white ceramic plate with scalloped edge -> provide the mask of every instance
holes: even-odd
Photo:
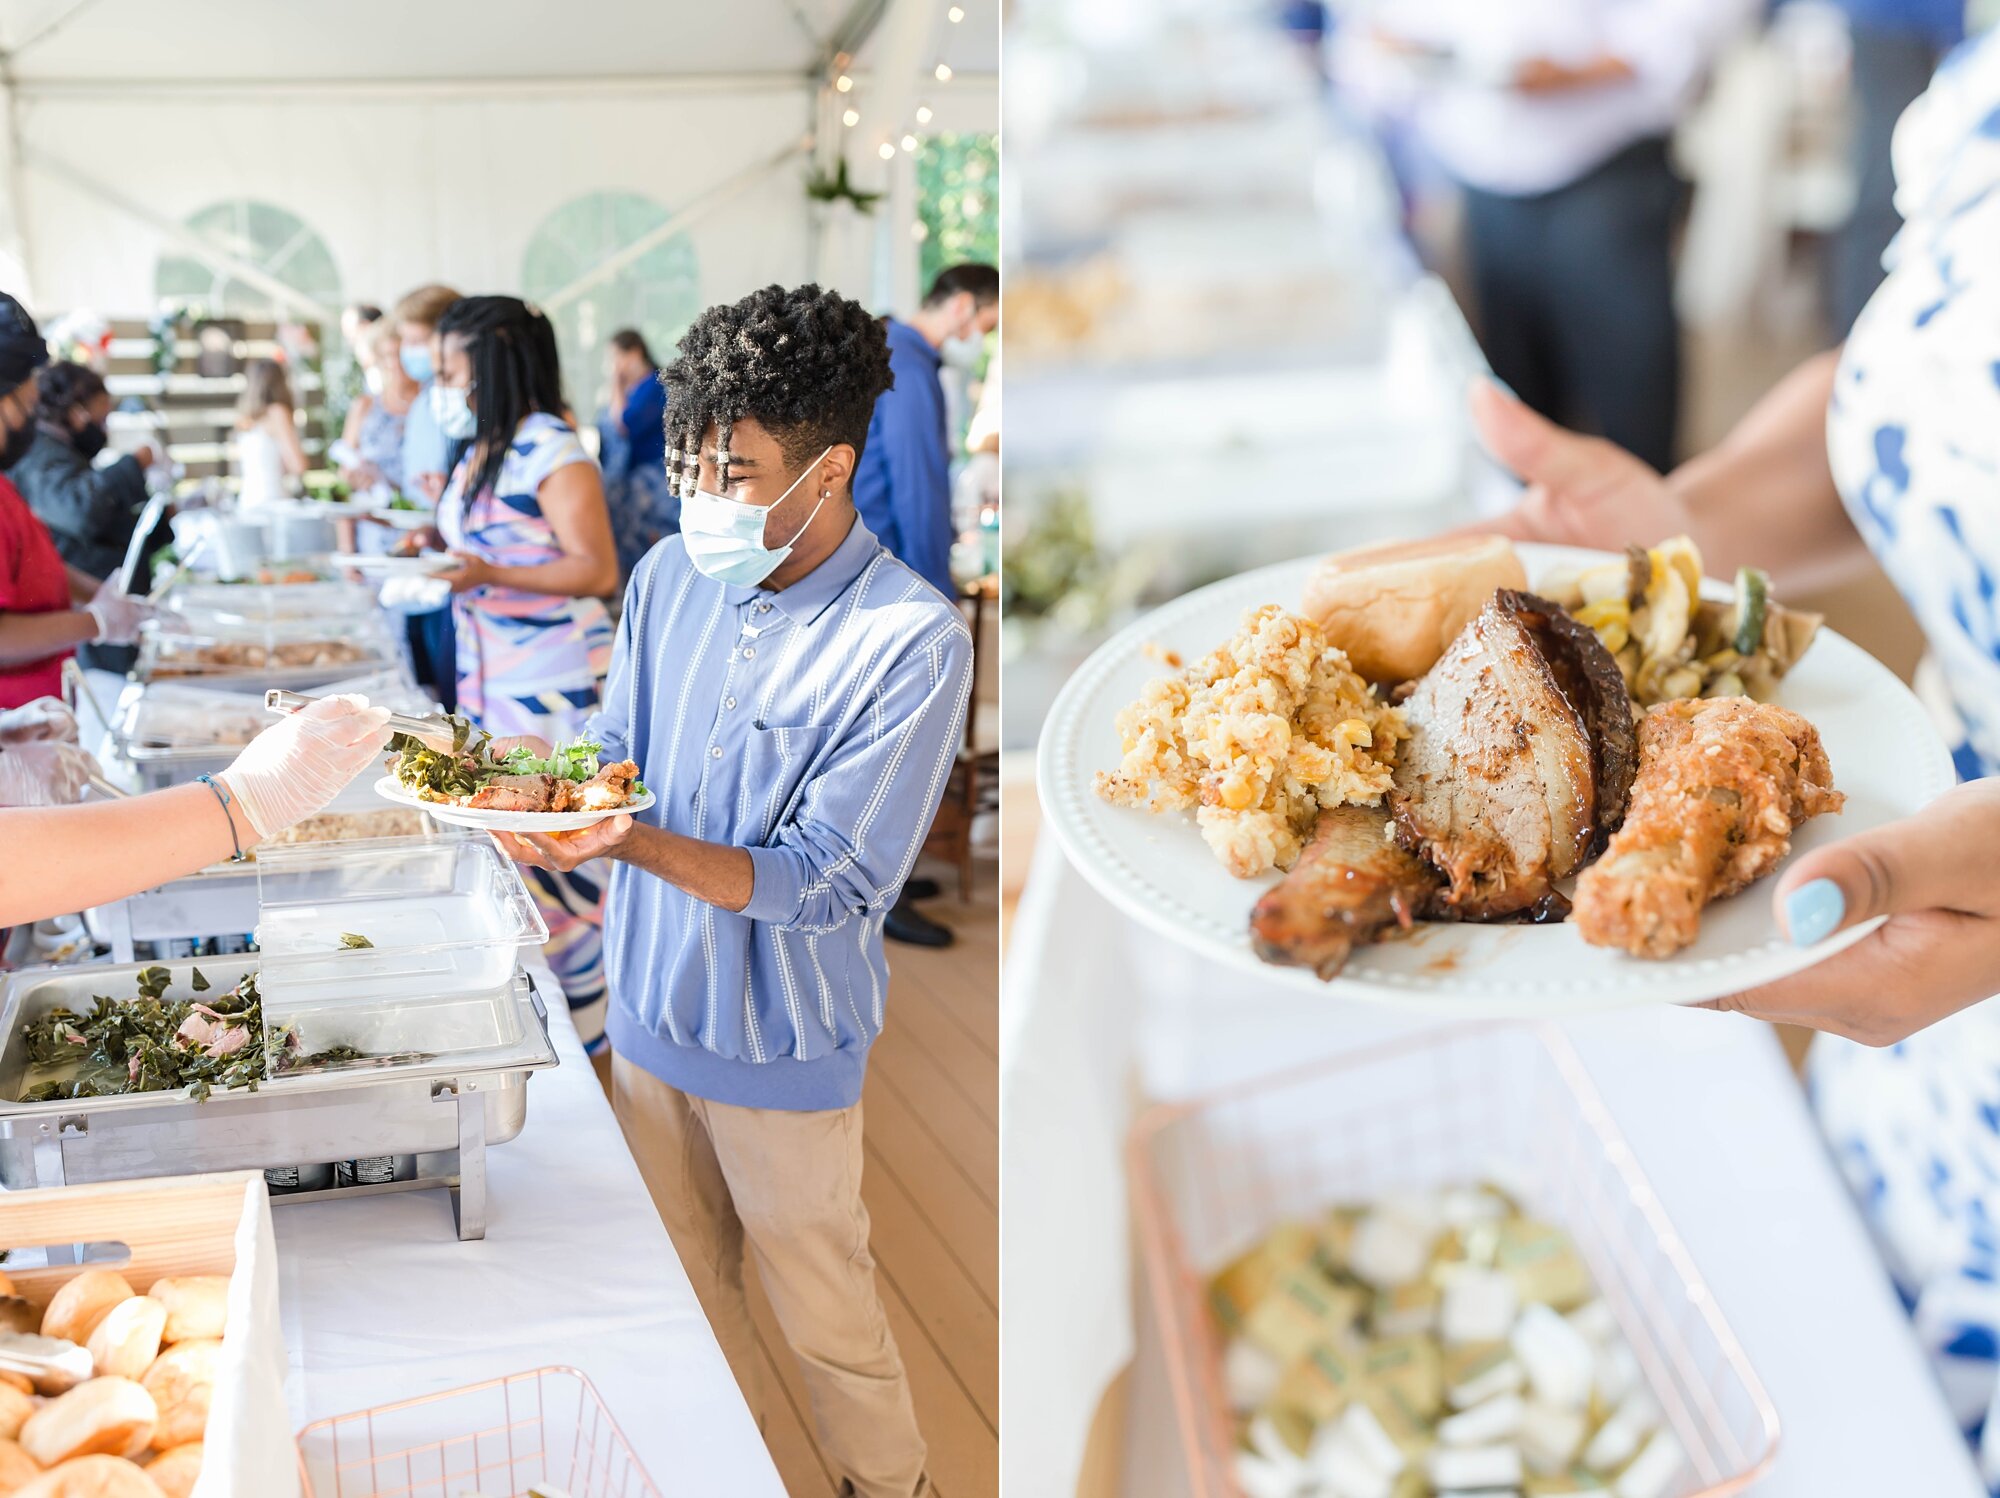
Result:
[[[1038,751],[1038,788],[1047,824],[1078,871],[1120,910],[1169,939],[1237,970],[1255,982],[1436,1012],[1527,1017],[1658,1002],[1695,1003],[1751,988],[1811,967],[1865,935],[1874,924],[1852,928],[1810,948],[1794,948],[1775,924],[1768,878],[1705,910],[1697,942],[1658,962],[1585,944],[1572,925],[1419,924],[1413,931],[1357,951],[1331,984],[1306,970],[1269,965],[1255,957],[1247,934],[1251,908],[1278,875],[1239,881],[1225,871],[1204,842],[1190,813],[1156,814],[1110,804],[1094,794],[1092,777],[1121,758],[1115,715],[1163,670],[1147,649],[1155,644],[1194,662],[1233,635],[1246,610],[1270,602],[1296,608],[1316,557],[1252,571],[1185,595],[1136,621],[1094,652],[1063,687],[1044,725]],[[1891,671],[1841,635],[1824,628],[1780,687],[1776,701],[1804,715],[1818,729],[1846,804],[1842,813],[1813,819],[1796,833],[1791,856],[1912,813],[1956,781],[1949,752],[1921,703]],[[1531,583],[1561,564],[1606,559],[1602,553],[1524,544],[1518,548]],[[1703,593],[1728,599],[1730,586],[1710,580]]]

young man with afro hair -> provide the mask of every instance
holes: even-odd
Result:
[[[599,856],[615,860],[604,924],[615,1111],[733,1370],[761,1421],[757,1356],[742,1280],[748,1250],[806,1381],[822,1450],[845,1489],[864,1498],[910,1498],[930,1491],[904,1370],[878,1296],[862,1197],[861,1093],[867,1054],[885,1019],[884,918],[913,867],[962,739],[973,644],[958,608],[887,551],[855,514],[851,488],[877,398],[892,382],[883,324],[853,301],[810,285],[768,288],[697,318],[667,372],[667,469],[682,499],[682,532],[653,547],[634,570],[601,711],[588,728],[606,760],[634,759],[657,804],[566,839],[504,838],[520,860],[565,870]]]

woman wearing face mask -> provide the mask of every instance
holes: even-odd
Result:
[[[618,586],[616,551],[598,468],[564,419],[555,336],[548,319],[516,297],[482,296],[457,301],[438,322],[439,370],[429,395],[443,434],[472,442],[447,484],[438,512],[439,531],[462,565],[444,576],[453,593],[459,712],[496,737],[531,736],[557,743],[578,736],[595,708],[611,657],[614,624],[602,600]],[[539,870],[533,887],[552,931],[548,952],[587,1043],[601,1042],[603,982],[600,945],[602,870],[590,865],[567,874]]]
[[[46,525],[65,563],[99,580],[116,574],[122,566],[138,516],[148,497],[145,470],[159,460],[157,450],[148,445],[99,468],[92,464],[106,444],[110,398],[102,378],[85,365],[58,361],[43,370],[40,377],[35,442],[8,475],[37,517]]]
[[[287,497],[287,478],[298,479],[309,467],[297,429],[292,392],[282,366],[272,359],[251,359],[245,367],[246,386],[238,400],[233,454],[240,478],[239,505],[249,510]]]
[[[380,318],[362,329],[356,351],[363,365],[364,390],[350,405],[336,457],[341,460],[341,478],[353,491],[379,491],[384,498],[404,492],[403,449],[407,420],[421,388],[404,367],[400,358],[401,342],[394,324]]]
[[[113,644],[135,643],[140,624],[154,613],[144,602],[65,564],[47,527],[32,512],[8,477],[0,477],[0,711],[60,692],[62,663],[79,644],[95,640]],[[43,368],[49,363],[46,344],[32,318],[15,298],[0,292],[0,475],[15,469],[38,440],[36,417]]]

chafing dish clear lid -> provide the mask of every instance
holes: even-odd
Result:
[[[255,679],[258,683],[276,686],[313,683],[394,667],[402,656],[379,613],[364,618],[261,620],[227,624],[210,620],[199,631],[180,633],[149,621],[142,631],[137,676],[147,680],[182,676]]]
[[[549,931],[517,868],[488,837],[457,839],[393,839],[343,844],[261,848],[258,854],[260,982],[268,1015],[281,1018],[303,1010],[383,1002],[431,1002],[490,991],[513,971],[523,948],[546,943]]]
[[[342,579],[324,579],[315,581],[265,584],[191,580],[182,582],[168,596],[165,606],[185,617],[193,628],[200,630],[219,625],[225,627],[269,621],[309,621],[316,624],[331,619],[365,617],[377,607],[376,592],[366,584]]]
[[[163,759],[230,755],[279,719],[257,697],[169,678],[124,695],[114,731],[121,754],[137,763]],[[410,713],[430,713],[437,709],[400,668],[358,675],[317,688],[317,694],[358,693],[375,704]]]

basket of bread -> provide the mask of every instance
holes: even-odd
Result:
[[[0,1193],[0,1243],[7,1247],[0,1301],[0,1493],[13,1498],[295,1498],[298,1488],[283,1391],[284,1355],[278,1332],[275,1253],[264,1181],[256,1172]]]

